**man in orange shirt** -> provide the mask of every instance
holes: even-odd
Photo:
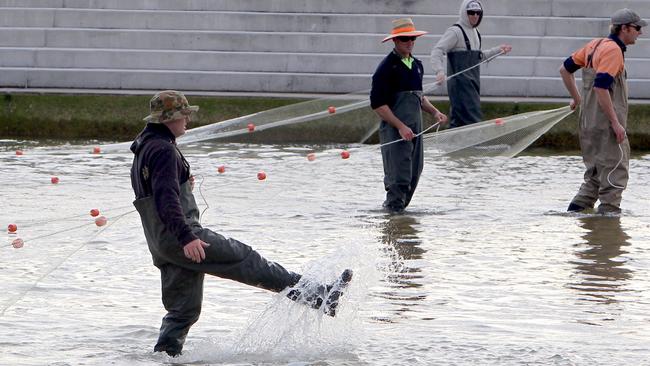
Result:
[[[628,45],[634,44],[647,23],[640,16],[630,9],[620,9],[611,16],[610,35],[606,38],[594,39],[567,58],[560,69],[560,73],[565,86],[573,99],[570,105],[573,110],[580,104],[579,129],[579,138],[583,159],[586,169],[583,182],[578,192],[569,205],[567,211],[577,212],[593,208],[596,201],[600,200],[597,213],[620,213],[620,201],[628,180],[630,146],[625,132],[628,109],[628,94],[624,55]],[[582,67],[583,95],[578,91],[573,73]]]

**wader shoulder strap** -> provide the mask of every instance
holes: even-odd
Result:
[[[187,161],[182,153],[176,144],[174,144],[175,149],[184,166],[187,170],[189,176],[191,176],[191,168],[189,162]]]
[[[587,59],[586,68],[593,68],[592,64],[593,58],[594,55],[597,49],[600,45],[605,39],[600,39],[595,46],[592,52],[588,55]]]
[[[452,25],[458,27],[461,31],[463,35],[465,43],[467,50],[471,50],[471,47],[469,39],[465,31],[462,26],[458,24],[456,24]],[[479,38],[480,40],[480,35]]]

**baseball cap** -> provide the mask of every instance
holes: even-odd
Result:
[[[468,11],[482,11],[481,5],[476,1],[472,1],[468,3],[466,9]]]
[[[648,23],[644,20],[635,12],[627,8],[617,10],[612,16],[611,19],[611,25],[621,25],[628,24],[635,25],[643,27],[647,26]]]

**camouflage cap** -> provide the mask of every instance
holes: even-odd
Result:
[[[181,118],[199,110],[199,106],[190,106],[185,96],[181,92],[173,90],[166,90],[157,93],[150,101],[150,113],[144,120],[151,123],[164,123]]]

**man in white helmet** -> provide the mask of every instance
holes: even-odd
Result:
[[[447,56],[447,75],[452,75],[476,65],[500,52],[507,53],[511,51],[512,47],[506,43],[485,51],[481,51],[481,36],[478,29],[483,17],[483,6],[479,0],[463,0],[460,9],[460,17],[457,23],[448,28],[431,51],[431,64],[438,83],[444,82],[446,78],[444,67],[444,57]],[[448,81],[447,86],[451,106],[450,115],[450,127],[458,127],[482,121],[482,114],[480,104],[480,68],[477,67],[456,76]]]

